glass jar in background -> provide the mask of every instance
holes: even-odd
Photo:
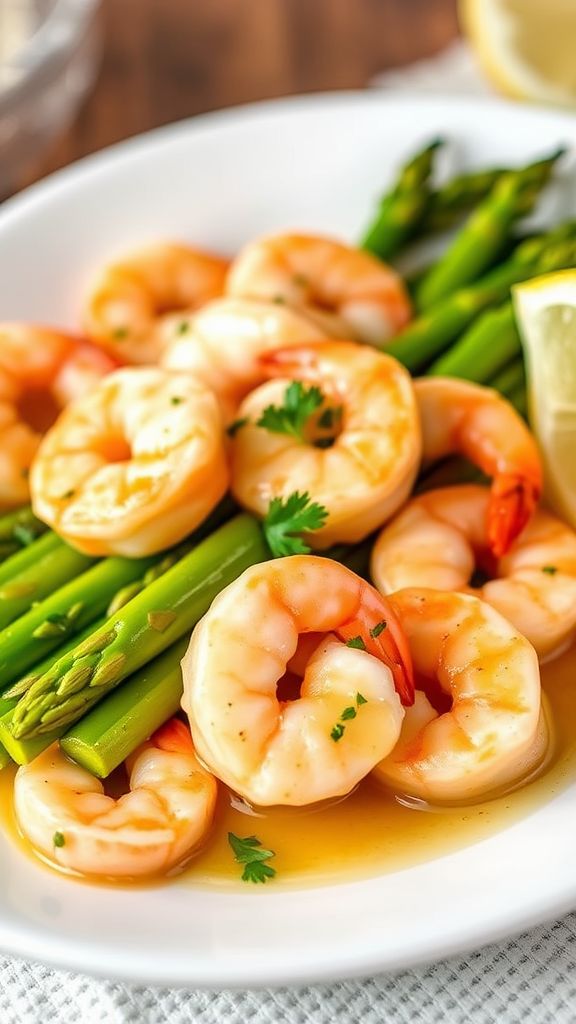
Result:
[[[100,52],[100,35],[98,21],[99,0],[0,0],[0,196],[5,196],[15,189],[48,142],[61,130],[72,117],[95,76]]]
[[[514,98],[576,108],[576,0],[459,0],[460,21],[462,29],[472,46],[481,69],[499,91]]]

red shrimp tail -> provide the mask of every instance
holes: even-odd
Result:
[[[490,549],[495,557],[500,558],[506,553],[527,524],[536,508],[540,495],[541,489],[540,485],[517,474],[503,474],[493,480],[488,510],[488,540]]]
[[[366,620],[355,618],[340,626],[336,631],[338,636],[349,645],[365,650],[384,663],[391,671],[395,688],[404,706],[410,706],[414,703],[415,693],[413,666],[408,641],[397,615],[389,603],[379,595],[380,607],[378,615],[372,615]]]
[[[189,753],[194,751],[192,739],[189,727],[179,719],[174,717],[167,722],[152,735],[150,742],[159,749],[170,752],[181,753]]]

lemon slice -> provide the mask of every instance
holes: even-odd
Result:
[[[576,268],[536,278],[516,286],[513,291],[517,321],[522,338],[528,374],[530,420],[540,445],[545,469],[545,491],[549,504],[576,528]]]
[[[499,90],[515,98],[534,100],[563,105],[573,105],[576,100],[576,66],[575,51],[576,29],[576,0],[460,0],[460,14],[462,25],[487,76]]]

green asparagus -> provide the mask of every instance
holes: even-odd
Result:
[[[457,236],[421,283],[417,295],[419,308],[428,309],[454,292],[475,280],[494,260],[502,251],[510,236],[511,229],[519,218],[529,212],[549,178],[554,166],[565,151],[561,147],[547,158],[520,170],[512,171],[497,180],[487,197],[472,213]]]
[[[427,372],[430,375],[466,377],[479,383],[486,383],[512,359],[521,352],[521,344],[515,320],[512,302],[508,301],[494,309],[490,309],[480,316],[453,346],[430,366]]]
[[[0,746],[0,771],[12,764],[12,760],[8,752],[4,747]]]
[[[40,560],[49,555],[62,549],[64,543],[54,532],[48,532],[28,545],[22,548],[0,564],[0,587],[16,576],[37,565]]]
[[[29,545],[48,530],[47,526],[36,518],[30,507],[26,506],[3,515],[0,519],[0,560],[6,559]]]
[[[453,227],[456,221],[467,214],[482,201],[504,175],[510,173],[512,169],[495,168],[483,170],[467,172],[455,177],[433,192],[420,229],[426,233],[443,231]]]
[[[506,366],[499,371],[490,381],[490,386],[501,393],[504,397],[508,398],[520,388],[525,388],[526,380],[524,365],[522,357],[514,359]]]
[[[384,260],[389,260],[418,229],[425,213],[431,196],[430,178],[432,171],[436,152],[443,143],[442,139],[436,139],[419,152],[403,167],[393,188],[381,199],[377,215],[362,239],[361,247]]]
[[[576,226],[572,222],[548,233],[522,241],[507,261],[494,269],[472,285],[457,291],[433,309],[417,318],[400,334],[385,346],[385,350],[399,360],[413,373],[421,372],[486,309],[507,300],[512,285],[539,274],[576,265]]]
[[[252,517],[241,514],[212,534],[159,579],[114,615],[87,640],[61,659],[43,676],[35,682],[21,699],[13,712],[12,731],[16,738],[37,736],[74,721],[126,677],[163,651],[193,627],[219,591],[250,565],[270,557],[260,526]]]
[[[143,667],[115,691],[106,697],[63,736],[61,746],[66,754],[93,774],[101,778],[105,778],[145,740],[179,709],[183,687],[180,663],[190,640],[187,635],[155,659]]]
[[[94,559],[80,553],[61,541],[52,546],[52,550],[37,559],[33,565],[11,577],[8,581],[0,585],[0,631],[30,609],[34,603],[42,601],[54,592],[85,571],[94,563]],[[31,552],[45,541],[52,540],[53,534],[47,534],[19,555],[14,555],[10,562]],[[8,561],[0,569],[8,566]]]

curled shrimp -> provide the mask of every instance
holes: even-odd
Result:
[[[157,552],[178,542],[205,519],[227,489],[228,473],[221,417],[217,400],[207,387],[186,374],[175,374],[155,367],[122,368],[104,379],[83,401],[70,404],[44,438],[33,465],[30,479],[32,502],[36,514],[72,545],[86,553],[96,555],[118,554],[137,557]]]
[[[134,878],[163,874],[191,857],[207,834],[212,823],[217,793],[217,781],[205,770],[196,757],[188,728],[177,719],[172,719],[131,757],[129,775],[129,791],[117,800],[105,794],[101,781],[68,759],[55,743],[28,765],[18,769],[14,784],[14,806],[19,827],[35,849],[52,863],[66,870],[95,877]]]
[[[162,326],[163,352],[161,363],[167,369],[192,373],[211,387],[219,399],[227,421],[234,418],[239,403],[249,392],[267,377],[260,358],[272,350],[326,340],[326,332],[303,313],[278,304],[224,297],[211,303],[189,317],[173,316],[164,318]]]
[[[403,714],[399,693],[407,703],[412,699],[411,663],[402,630],[387,600],[347,568],[318,556],[291,556],[251,567],[217,597],[197,627],[182,663],[184,686],[183,706],[188,715],[196,750],[215,775],[247,799],[259,805],[281,804],[302,805],[349,792],[397,742]],[[280,696],[288,663],[293,672],[301,672],[300,694],[290,701]],[[299,637],[314,633],[311,647],[299,646]]]
[[[228,261],[218,256],[182,245],[174,244],[159,244],[129,255],[120,261],[104,268],[95,281],[88,296],[84,312],[84,325],[87,333],[94,341],[123,362],[135,364],[156,364],[159,360],[163,346],[162,325],[163,314],[179,310],[191,311],[200,307],[223,293],[228,266]]]
[[[487,513],[489,548],[496,557],[502,557],[530,519],[539,499],[542,488],[542,469],[537,445],[526,425],[511,405],[494,390],[458,379],[429,377],[414,381],[422,422],[424,461],[433,461],[453,453],[463,454],[493,480]]]
[[[69,334],[36,325],[21,323],[0,323],[0,508],[23,505],[29,497],[29,471],[43,434],[56,419],[61,409],[74,399],[82,397],[106,374],[116,365],[110,358],[90,344]]]
[[[407,709],[398,745],[374,770],[375,777],[396,791],[432,802],[461,802],[525,779],[543,760],[548,745],[548,733],[541,707],[540,676],[536,654],[531,644],[493,608],[475,596],[416,588],[399,591],[390,599],[402,623],[410,645],[418,687],[414,705]],[[436,710],[424,691],[427,684],[440,689],[452,704],[444,714]]]
[[[311,545],[322,549],[336,542],[357,542],[387,520],[408,497],[419,466],[421,448],[418,412],[410,375],[394,358],[351,342],[324,342],[311,347],[286,349],[266,356],[262,361],[269,374],[282,376],[255,389],[240,406],[238,414],[241,426],[231,442],[232,491],[240,504],[263,517],[272,498],[303,489],[328,510],[327,524],[308,538]],[[257,423],[268,406],[282,406],[290,381],[296,379],[320,387],[324,402],[317,425],[327,414],[335,423],[331,447],[317,447],[325,442],[327,435],[315,436],[314,425],[309,438],[274,432]]]
[[[282,234],[258,240],[246,246],[232,263],[227,284],[227,292],[233,296],[270,301],[281,301],[294,308],[313,313],[326,328],[328,334],[344,334],[358,341],[379,345],[397,334],[410,318],[411,308],[407,292],[398,274],[371,254],[329,238],[297,234]]]
[[[472,484],[443,488],[425,493],[410,501],[394,519],[384,527],[373,548],[370,573],[378,589],[385,594],[408,587],[421,586],[444,590],[475,593],[505,616],[533,645],[541,658],[557,652],[573,637],[576,626],[576,532],[544,510],[538,509],[502,559],[495,560],[490,554],[487,533],[487,518],[490,496],[489,488]],[[487,579],[481,586],[473,587],[470,582],[478,568]]]

